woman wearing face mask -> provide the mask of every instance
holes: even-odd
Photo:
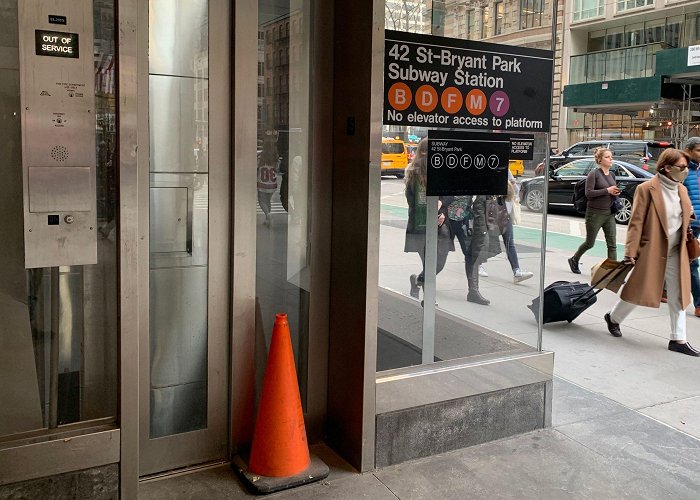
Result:
[[[635,266],[622,292],[620,299],[609,313],[604,316],[609,332],[616,337],[622,337],[620,325],[637,305],[659,308],[665,281],[667,287],[668,303],[671,327],[669,350],[693,356],[700,356],[700,352],[691,346],[686,340],[686,319],[685,310],[691,299],[689,258],[685,244],[692,211],[692,206],[683,180],[687,177],[689,157],[685,152],[675,149],[667,149],[659,157],[656,176],[638,187],[635,192],[632,212],[628,227],[624,260]]]

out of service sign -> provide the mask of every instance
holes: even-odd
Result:
[[[553,60],[551,51],[385,30],[385,84],[384,125],[423,126],[433,128],[458,128],[512,131],[550,132]]]

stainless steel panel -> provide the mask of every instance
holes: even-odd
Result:
[[[59,295],[58,299],[59,311],[59,349],[58,372],[60,373],[80,371],[82,366],[82,355],[84,332],[85,295],[83,288],[83,276],[81,266],[63,268],[59,269]]]
[[[154,221],[150,226],[150,246],[151,252],[158,253],[185,252],[191,251],[191,219],[189,215],[188,192],[188,187],[151,187],[150,208],[151,216]]]
[[[178,385],[171,387],[155,388],[151,390],[150,437],[151,439],[207,428],[207,382],[198,382],[188,384]]]
[[[28,182],[29,208],[30,212],[65,212],[88,211],[92,210],[95,196],[95,186],[93,180],[93,173],[91,167],[28,167]]]
[[[150,74],[158,74],[184,76],[202,76],[202,71],[206,71],[208,64],[208,39],[206,29],[208,25],[208,0],[149,0],[150,13],[149,70]]]
[[[19,5],[19,31],[22,135],[22,161],[24,176],[25,267],[29,268],[96,263],[95,134],[95,111],[92,9],[92,2],[74,2],[70,0],[23,0]],[[79,58],[69,58],[35,55],[35,31],[43,29],[63,33],[69,38],[79,35]],[[62,15],[67,17],[67,24],[59,28],[48,23],[49,15]],[[70,176],[80,177],[79,182],[89,195],[69,189]],[[47,212],[58,212],[60,223],[56,225],[47,225]],[[87,167],[91,179],[87,179],[76,170],[67,171],[65,167]],[[45,187],[53,182],[60,189],[55,197]],[[30,175],[35,183],[31,189],[29,167],[40,167]],[[30,214],[30,193],[34,197],[33,210]],[[71,195],[77,195],[77,200],[69,200]],[[54,173],[56,180],[46,179]],[[80,210],[76,216],[70,211]]]
[[[203,267],[153,269],[150,273],[150,357],[151,361],[150,374],[152,388],[160,388],[207,380],[207,285],[208,269]]]
[[[150,98],[149,102],[151,149],[151,172],[206,172],[208,168],[208,156],[206,152],[208,132],[208,117],[205,112],[209,107],[201,87],[206,84],[206,80],[168,76],[150,75],[149,80]]]
[[[150,175],[151,190],[168,188],[181,189],[185,188],[187,193],[187,215],[186,234],[187,244],[184,252],[172,252],[164,251],[158,239],[151,243],[150,254],[150,268],[157,268],[183,266],[198,266],[207,265],[208,259],[209,237],[209,185],[208,174],[176,174],[154,173]],[[149,223],[152,238],[159,231],[170,231],[160,226],[176,223],[170,220],[172,215],[152,205]]]
[[[141,387],[145,387],[147,370],[141,367],[148,362],[148,347],[148,316],[144,298],[148,293],[148,248],[147,240],[148,217],[148,165],[149,153],[147,112],[139,112],[138,103],[147,102],[148,92],[147,68],[148,26],[148,4],[138,0],[116,0],[118,15],[118,59],[119,105],[118,109],[119,151],[119,279],[120,286],[119,303],[119,340],[120,352],[119,401],[121,436],[120,459],[120,493],[123,498],[136,498],[138,493],[140,422],[139,405],[147,406],[147,402],[141,403]]]
[[[231,311],[233,335],[230,352],[232,369],[231,390],[231,435],[232,451],[245,447],[252,438],[252,423],[254,419],[255,393],[255,339],[256,253],[256,170],[250,166],[256,164],[256,121],[252,119],[257,113],[257,101],[252,98],[257,92],[258,40],[258,2],[254,0],[240,0],[233,4],[234,33],[232,73],[236,82],[232,85],[233,97],[232,135],[228,139],[233,145],[233,198],[235,202],[232,225],[232,298]]]
[[[41,443],[24,445],[0,450],[0,485],[55,475],[77,470],[87,469],[120,461],[120,429],[106,431],[76,436],[64,439],[58,439]]]
[[[149,378],[151,321],[149,317],[158,312],[143,307],[140,316],[141,333],[140,344],[141,356],[139,459],[139,474],[150,474],[199,463],[227,458],[229,319],[230,280],[229,261],[231,257],[229,232],[230,196],[230,94],[231,90],[229,44],[220,42],[210,49],[211,60],[216,62],[212,71],[212,80],[196,79],[194,86],[195,95],[199,95],[194,116],[197,134],[187,139],[182,158],[195,154],[194,166],[164,165],[152,153],[156,147],[169,147],[172,142],[142,140],[137,153],[152,158],[150,180],[140,176],[140,224],[145,230],[154,220],[150,220],[147,208],[149,201],[149,187],[187,187],[192,193],[192,256],[150,252],[145,244],[150,265],[141,267],[141,295],[148,293],[149,281],[154,273],[167,272],[171,269],[190,269],[195,265],[210,265],[211,271],[202,290],[206,304],[204,323],[208,337],[205,349],[206,361],[206,406],[199,409],[206,412],[206,428],[183,433],[184,426],[158,427],[158,421],[168,425],[167,411],[173,410],[175,419],[182,419],[181,403],[171,403],[186,396],[188,387],[198,384],[182,384],[152,389]],[[209,25],[200,26],[200,39],[204,42],[209,39],[231,40],[231,3],[227,0],[209,0]],[[170,132],[178,127],[167,121],[149,122],[146,110],[140,108],[139,126],[145,131],[165,125]],[[159,409],[168,410],[153,422],[155,432],[180,432],[153,439],[151,433],[151,412]],[[148,84],[142,85],[138,102],[147,103],[153,90]],[[217,103],[216,108],[208,111],[205,98],[211,82],[212,99]],[[194,169],[198,172],[207,171],[208,153],[214,166],[210,173],[188,174]],[[160,2],[162,6],[177,10],[179,2]],[[158,113],[151,102],[147,108],[152,113]],[[208,121],[216,125],[209,136]],[[177,286],[193,287],[199,285],[189,282]],[[148,58],[144,56],[139,62],[147,66]],[[184,173],[159,173],[160,170]],[[206,66],[202,65],[201,74],[205,75]],[[156,408],[151,408],[151,401],[156,401]],[[250,142],[254,149],[255,135]],[[175,161],[180,163],[178,151]],[[198,427],[190,423],[186,427]],[[201,144],[196,140],[201,136]]]

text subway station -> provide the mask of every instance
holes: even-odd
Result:
[[[385,37],[385,88],[384,125],[407,125],[452,128],[497,129],[508,131],[549,131],[551,99],[552,55],[549,51],[399,32],[387,30]]]

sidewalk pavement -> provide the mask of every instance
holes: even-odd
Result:
[[[613,306],[617,295],[603,290],[595,304],[572,323],[546,324],[543,336],[543,349],[555,351],[555,377],[553,395],[553,427],[390,467],[360,475],[322,444],[313,449],[331,465],[331,475],[323,482],[268,496],[287,499],[398,499],[530,498],[545,499],[576,498],[700,498],[700,359],[667,351],[669,323],[665,304],[660,309],[638,308],[622,326],[623,338],[614,338],[608,333],[602,317]],[[225,465],[190,474],[142,483],[139,496],[144,499],[199,498],[250,498],[230,469]],[[571,274],[566,259],[581,239],[573,235],[554,234],[549,238],[545,284],[556,280],[589,281],[590,267],[604,256],[604,246],[599,244],[583,257],[582,275]],[[486,263],[490,277],[482,279],[482,293],[497,300],[482,311],[500,312],[498,298],[523,290],[537,289],[537,277],[514,286],[504,254]],[[438,286],[438,300],[442,309],[462,301],[467,287],[455,277],[464,271],[459,252],[452,253],[439,280],[449,286]],[[515,228],[522,267],[539,272],[539,253],[526,249],[539,237],[535,229]],[[396,258],[380,265],[380,282],[407,283],[406,265],[416,267],[415,256],[407,265],[393,248],[386,252]],[[397,247],[401,228],[382,225],[382,244]],[[688,314],[688,339],[700,348],[700,319]],[[530,311],[521,318],[521,340],[532,342]]]

